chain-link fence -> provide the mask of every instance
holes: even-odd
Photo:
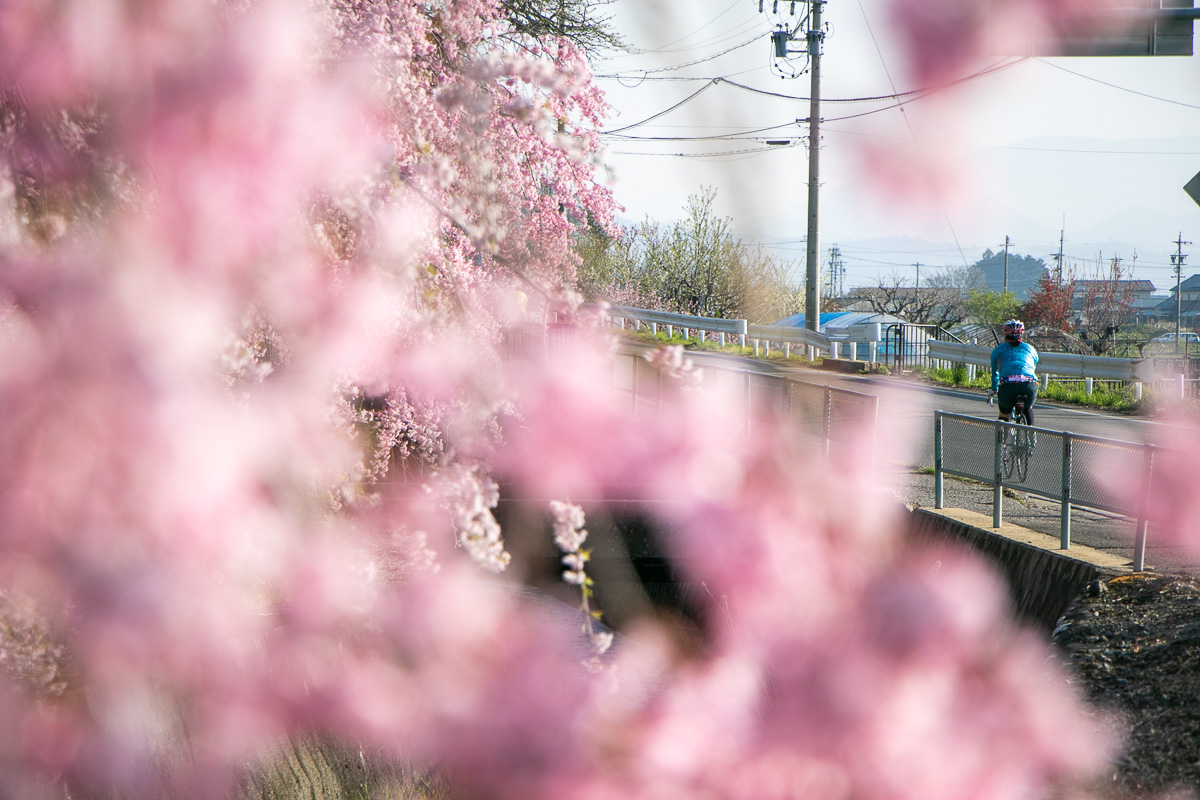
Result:
[[[740,405],[736,410],[747,429],[767,423],[785,425],[804,442],[828,454],[833,446],[862,441],[874,443],[878,416],[878,396],[809,383],[785,376],[753,372],[744,369],[707,363],[696,366],[702,372],[702,386],[719,388],[721,396],[735,398]],[[614,387],[619,396],[627,398],[630,412],[642,418],[663,413],[665,399],[673,389],[671,381],[640,355],[620,353],[614,366]]]
[[[993,485],[993,527],[1001,527],[1003,488],[1013,489],[1061,502],[1060,545],[1063,550],[1070,547],[1070,510],[1075,506],[1122,514],[1138,519],[1134,558],[1135,570],[1144,567],[1146,520],[1145,499],[1155,452],[1155,446],[1037,428],[939,411],[935,413],[935,506],[942,508],[944,473],[976,480]],[[1144,475],[1139,485],[1123,488],[1103,478],[1107,475]]]

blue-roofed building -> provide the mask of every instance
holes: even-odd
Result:
[[[840,311],[820,314],[821,332],[835,342],[863,344],[874,343],[876,358],[883,361],[891,361],[895,356],[895,350],[902,349],[908,359],[918,351],[923,356],[928,336],[923,328],[908,326],[901,336],[899,326],[908,324],[906,320],[891,314],[871,312]],[[804,327],[806,316],[801,312],[772,324],[781,327]],[[867,349],[858,347],[859,358],[866,354]]]
[[[820,313],[820,331],[832,338],[842,338],[855,341],[870,341],[862,336],[871,331],[871,326],[878,325],[885,327],[892,324],[906,324],[906,321],[899,317],[884,313],[868,312],[838,311]],[[804,327],[806,319],[805,313],[798,313],[771,324],[783,327]]]

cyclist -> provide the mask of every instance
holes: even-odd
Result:
[[[1003,323],[1004,343],[998,345],[991,351],[992,386],[988,397],[997,396],[999,408],[999,419],[1008,422],[1017,399],[1023,398],[1029,425],[1033,425],[1033,407],[1038,387],[1036,371],[1038,356],[1036,349],[1028,343],[1023,341],[1025,326],[1020,320],[1011,319]]]

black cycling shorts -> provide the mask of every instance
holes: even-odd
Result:
[[[1038,383],[1034,381],[1027,382],[1016,382],[1002,383],[999,387],[997,398],[1000,413],[1006,416],[1010,415],[1018,399],[1024,399],[1026,409],[1032,409],[1036,399]]]

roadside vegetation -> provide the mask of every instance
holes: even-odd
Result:
[[[1038,400],[1059,402],[1130,413],[1142,411],[1146,405],[1146,400],[1139,401],[1134,398],[1132,390],[1127,387],[1118,388],[1101,382],[1095,382],[1092,394],[1087,393],[1082,382],[1063,382],[1051,380],[1044,389],[1039,389]],[[931,369],[919,368],[912,370],[915,374],[934,383],[964,388],[971,388],[985,391],[990,388],[990,375],[985,369],[978,370],[973,381],[968,378],[968,369],[960,365],[952,369]]]

